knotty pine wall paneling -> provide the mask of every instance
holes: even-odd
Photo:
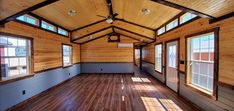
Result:
[[[73,58],[73,63],[79,63],[80,61],[80,46],[76,44],[70,43],[70,39],[71,38],[62,36],[45,31],[38,28],[33,27],[16,22],[9,22],[5,24],[4,28],[0,28],[0,32],[10,33],[13,34],[25,36],[34,38],[34,72],[38,72],[49,69],[58,67],[62,67],[62,51],[61,47],[62,43],[71,44],[73,47],[73,55],[72,60]]]

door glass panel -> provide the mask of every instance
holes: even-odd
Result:
[[[174,68],[176,68],[176,45],[171,45],[173,46],[169,46],[169,56],[168,54],[169,58],[168,60],[169,64],[168,66]]]

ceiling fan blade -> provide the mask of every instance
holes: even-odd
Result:
[[[96,16],[104,18],[108,18],[107,17],[100,15],[96,15]]]
[[[113,16],[114,17],[118,16],[119,14],[118,13],[114,13]]]

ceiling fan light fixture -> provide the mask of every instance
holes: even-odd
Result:
[[[109,18],[105,20],[107,21],[105,22],[109,23],[113,23],[113,19]]]
[[[70,10],[68,13],[69,16],[75,16],[77,14],[76,10]]]
[[[150,10],[148,9],[144,8],[141,10],[143,15],[148,15],[150,12]]]

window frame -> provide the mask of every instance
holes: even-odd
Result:
[[[65,36],[68,36],[69,33],[67,33],[69,32],[64,29],[59,27],[57,29],[58,34]],[[59,29],[60,30],[66,33],[66,35],[65,35],[61,33],[59,33]]]
[[[154,44],[154,70],[160,74],[163,74],[164,70],[163,72],[163,52],[164,48],[163,47],[163,43],[161,42],[159,43]],[[155,66],[156,68],[156,51],[155,53],[156,47],[157,45],[161,45],[161,72],[157,70],[156,70]]]
[[[176,18],[174,19],[165,25],[165,32],[164,33],[174,29],[175,28],[179,26],[180,22],[179,23],[179,18]],[[170,29],[168,29],[168,25],[172,23],[174,22],[178,22],[175,24],[178,24]]]
[[[28,24],[29,25],[39,27],[40,25],[40,19],[37,18],[33,16],[28,14],[26,14],[19,16],[16,18],[17,21]],[[25,21],[18,19],[17,18],[22,16],[29,17],[35,20],[36,22],[36,24],[32,24],[26,21]]]
[[[63,37],[69,38],[70,37],[70,33],[71,31],[67,29],[52,22],[39,16],[32,13],[27,13],[29,14],[26,14],[18,16],[18,17],[26,15],[30,16],[38,20],[38,25],[34,25],[24,21],[16,19],[16,17],[14,20],[15,22],[22,23],[22,24],[37,28],[45,31],[53,33],[59,35]],[[42,25],[42,21],[46,22],[46,23],[51,25],[54,26],[56,31],[52,31],[48,29],[44,28],[42,28],[41,23]],[[67,35],[65,35],[58,33],[58,28],[65,30],[67,33]]]
[[[54,25],[43,20],[42,20],[40,25],[42,29],[43,29],[53,32],[58,32],[58,27],[57,27]],[[54,29],[54,31],[49,29],[48,27],[53,27]],[[46,28],[42,27],[43,22],[46,26]]]
[[[62,43],[61,47],[62,55],[62,67],[65,68],[69,67],[73,65],[73,49],[72,45],[68,44]],[[71,47],[71,56],[70,54],[71,58],[70,57],[71,60],[71,64],[69,65],[64,65],[63,52],[64,54],[63,50],[63,46],[67,46]]]
[[[185,36],[185,58],[186,62],[185,63],[185,85],[195,91],[211,99],[216,100],[217,100],[217,93],[218,89],[217,91],[218,85],[218,74],[219,74],[218,72],[219,68],[218,70],[219,60],[218,62],[219,54],[219,27],[217,27],[212,29],[211,29],[188,35]],[[212,94],[208,94],[203,88],[197,87],[195,85],[191,85],[188,80],[189,79],[190,79],[188,75],[188,61],[189,63],[188,56],[188,49],[190,46],[190,44],[188,44],[190,38],[191,38],[202,35],[207,34],[209,33],[214,33],[214,65],[213,69],[214,67],[213,76],[214,76],[213,79],[213,92]]]
[[[161,34],[157,34],[159,33],[156,34],[157,36],[158,37],[163,35],[166,34],[166,33],[178,28],[191,22],[193,22],[193,21],[198,19],[202,17],[199,17],[198,15],[195,17],[191,19],[190,20],[183,23],[180,23],[181,21],[180,17],[184,15],[185,13],[186,15],[186,12],[182,12],[178,14],[177,15],[170,19],[159,27],[159,28],[156,29],[156,32],[157,32],[163,27],[165,27],[165,32]],[[178,20],[177,24],[178,22],[177,26],[169,30],[167,30],[167,25],[174,21],[174,20],[178,19]]]
[[[10,77],[6,79],[2,80],[2,74],[0,70],[0,84],[4,84],[20,80],[30,77],[34,76],[35,75],[34,72],[34,46],[33,48],[34,42],[33,43],[34,39],[30,37],[19,35],[9,33],[1,32],[0,31],[0,35],[7,36],[12,36],[14,38],[18,38],[25,39],[30,41],[30,56],[29,60],[30,58],[29,65],[29,74],[25,75],[15,76]],[[0,60],[1,62],[1,58]],[[0,67],[1,69],[1,65]]]
[[[179,17],[179,22],[180,20],[179,25],[184,24],[188,22],[197,17],[198,17],[198,15],[191,13],[188,12],[183,14]],[[186,21],[182,23],[182,17],[187,14],[189,14],[188,13],[196,16],[192,18],[187,21]]]

